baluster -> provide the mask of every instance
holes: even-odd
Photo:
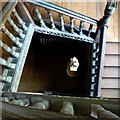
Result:
[[[46,110],[50,108],[50,101],[48,100],[43,99],[39,99],[39,102],[33,103],[32,107],[35,108],[43,110]]]
[[[19,38],[14,36],[13,34],[9,32],[7,28],[3,25],[2,30],[13,42],[15,42],[16,45],[21,48],[22,47],[22,43],[19,42],[20,39]]]
[[[16,98],[12,96],[3,96],[2,99],[3,102],[10,102],[14,100]]]
[[[6,83],[1,81],[0,80],[1,91],[5,91],[3,89]],[[3,97],[2,96],[2,98],[3,98]]]
[[[45,28],[46,26],[39,11],[36,7],[37,6],[33,6],[33,14],[36,14],[37,18],[38,18],[40,23],[40,27],[41,27]]]
[[[9,62],[2,58],[0,58],[0,65],[3,65],[9,68],[14,69],[15,69],[16,65],[17,64],[11,63],[9,63]]]
[[[92,68],[92,74],[94,75],[96,73],[96,69],[94,68]]]
[[[97,103],[93,104],[95,103],[91,104],[91,112],[90,116],[92,116],[94,118],[103,119],[107,119],[105,120],[110,119],[119,120],[120,118],[119,116],[108,110],[107,110],[100,105],[101,104],[95,104]],[[118,105],[119,105],[119,104],[118,103]],[[96,116],[97,116],[97,117],[96,118]]]
[[[93,92],[91,89],[90,93],[90,97],[94,97],[95,93],[94,89]]]
[[[88,33],[88,37],[90,37],[90,33],[91,35],[93,25],[91,23],[89,29]]]
[[[9,70],[10,69],[4,69],[3,73],[1,77],[1,81],[3,77],[3,81],[9,81],[7,83],[8,83],[12,82],[9,80],[12,80],[12,78],[10,78],[11,76],[9,73]],[[2,91],[4,89],[4,85],[6,88],[5,84],[7,84],[4,82],[2,82]],[[10,62],[11,62],[9,59],[7,60]],[[9,76],[7,75],[9,74]]]
[[[2,81],[7,80],[3,77],[2,76],[3,76],[7,77],[8,73],[8,69],[4,69],[3,73],[1,77],[0,75],[0,78],[1,81],[4,80]],[[2,82],[2,90],[3,90],[5,83],[6,82]]]
[[[53,18],[50,10],[47,10],[49,16],[52,29],[55,29],[55,26]]]
[[[61,111],[61,113],[67,114],[70,115],[74,115],[74,111],[73,104],[72,102],[66,102],[66,100],[63,104]]]
[[[22,106],[26,107],[30,105],[30,100],[28,99],[16,99],[18,100],[13,99],[10,103],[15,105]]]
[[[96,52],[93,52],[93,58],[96,58]]]
[[[6,76],[0,75],[0,81],[6,83],[10,83],[12,79],[12,77],[10,76]]]
[[[15,52],[15,51],[5,44],[0,40],[0,47],[1,47],[6,51],[15,57],[18,58],[19,54],[20,53]]]
[[[97,46],[96,47],[96,43],[93,43],[93,50],[96,50]]]
[[[18,34],[20,37],[21,38],[23,39],[25,36],[22,32],[22,30],[17,27],[13,20],[9,17],[7,20],[9,23]]]
[[[26,31],[27,31],[28,28],[26,27],[25,23],[18,14],[15,8],[13,11],[13,13],[17,19],[19,23],[25,32]]]
[[[98,61],[98,57],[99,47],[96,43],[93,43],[93,59],[97,62]]]
[[[79,31],[79,35],[82,35],[83,33],[84,22],[82,21],[80,21]]]
[[[65,31],[64,23],[63,16],[64,15],[59,14],[60,20],[61,31]]]
[[[71,16],[70,18],[70,29],[71,33],[74,33],[74,20]]]
[[[93,50],[92,57],[93,55],[92,66],[92,75],[91,79],[92,77],[91,82],[91,91],[90,96],[93,97],[94,97],[96,91],[95,84],[96,86],[97,73],[96,73],[98,68],[97,67],[98,56],[97,55],[97,48],[98,48],[96,43],[93,43]],[[92,24],[89,29],[91,32],[92,28]],[[90,33],[89,34],[90,36]]]
[[[92,75],[92,80],[91,78],[92,81],[90,82],[94,83],[96,78],[96,75]]]
[[[91,90],[95,90],[95,83],[92,83],[91,86]]]

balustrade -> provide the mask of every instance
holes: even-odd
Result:
[[[13,63],[9,63],[11,62],[4,60],[6,59],[0,58],[0,65],[3,65],[9,68],[14,69],[15,69],[16,65]]]
[[[6,15],[5,12],[2,12],[5,14],[3,14],[2,18],[4,19],[4,23],[0,23],[1,28],[0,26],[1,33],[3,36],[3,37],[0,41],[0,49],[1,47],[5,54],[0,58],[0,64],[2,67],[2,73],[0,76],[0,82],[2,82],[2,90],[5,91],[17,91],[18,88],[17,83],[19,86],[19,82],[23,67],[26,57],[31,40],[34,30],[34,28],[31,23],[32,22],[28,23],[24,22],[22,17],[19,14],[16,8],[20,5],[21,7],[21,4],[23,8],[26,7],[22,4],[24,3],[18,3],[19,5],[14,4],[14,2],[13,1],[14,6],[15,7],[13,7],[11,2],[9,2],[6,9],[8,10],[8,7],[9,9],[10,10],[6,12],[8,13]],[[16,82],[13,86],[13,84],[16,80]],[[13,29],[11,29],[12,26]],[[17,19],[12,19],[15,18]],[[10,25],[11,27],[9,27]],[[15,21],[16,20],[18,21]]]
[[[2,48],[13,56],[18,58],[19,57],[19,53],[17,51],[16,53],[14,49],[16,48],[14,46],[12,49],[8,46],[5,44],[0,40],[0,47],[2,47]]]
[[[35,14],[37,17],[39,21],[40,25],[40,27],[41,27],[45,28],[46,26],[39,11],[36,6],[33,6],[33,16]]]
[[[2,28],[3,33],[5,33],[10,39],[11,40],[19,47],[21,48],[22,47],[22,43],[18,42],[21,40],[17,37],[16,37],[10,32],[9,31],[5,26],[4,24]]]
[[[32,16],[35,21],[36,23],[36,19],[34,19],[37,15],[38,20],[39,18],[40,25],[37,26],[35,30],[38,32],[46,34],[52,34],[52,35],[64,37],[77,40],[93,43],[94,41],[94,36],[91,35],[91,33],[95,33],[95,30],[93,30],[93,26],[95,26],[96,27],[98,22],[97,20],[90,18],[81,14],[76,13],[68,10],[64,8],[57,6],[54,5],[49,3],[49,5],[47,2],[41,1],[34,2],[30,0],[27,1],[31,4],[32,8],[33,6],[33,11]],[[45,24],[46,20],[44,19],[42,19],[42,15],[39,10],[39,8],[45,9],[47,11],[49,18],[49,25]],[[54,19],[52,15],[52,11],[57,15],[58,13],[59,17],[59,23],[57,24],[54,20]],[[65,23],[64,16],[67,17],[69,17],[70,21],[70,23],[69,24]],[[79,19],[80,23],[79,27],[74,26],[74,22]],[[89,29],[86,29],[84,25],[84,23],[86,23],[90,25]],[[59,28],[57,29],[59,33],[57,35],[56,31],[56,28]],[[44,28],[45,28],[46,26],[46,29],[41,29]],[[50,25],[51,27],[48,26]],[[86,31],[88,32],[83,32]],[[76,38],[75,36],[76,34]]]
[[[23,39],[25,36],[22,32],[22,29],[19,29],[18,26],[17,27],[13,20],[9,17],[7,20],[9,23],[18,34],[20,37],[21,38]]]
[[[25,23],[18,14],[15,8],[13,11],[12,11],[15,17],[17,18],[18,22],[25,32],[26,31],[27,31],[28,28],[27,27],[25,24]]]

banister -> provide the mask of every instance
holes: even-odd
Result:
[[[52,10],[64,15],[71,17],[75,19],[81,20],[87,22],[91,24],[96,25],[98,24],[98,21],[94,19],[84,15],[78,13],[68,9],[58,6],[48,2],[40,0],[34,0],[36,1],[30,0],[26,0],[26,2],[28,2],[38,6],[44,7],[44,8]]]

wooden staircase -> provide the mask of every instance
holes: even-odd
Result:
[[[116,3],[113,3],[113,9],[109,8],[111,4],[107,4],[103,18],[98,21],[92,18],[82,15],[61,7],[55,5],[50,3],[39,0],[35,1],[36,2],[29,0],[25,3],[27,7],[26,9],[25,5],[21,2],[18,2],[14,1],[10,3],[11,2],[8,2],[1,13],[3,16],[1,23],[1,34],[3,34],[8,37],[11,42],[12,46],[12,48],[1,41],[1,45],[2,49],[8,53],[7,58],[1,58],[0,60],[2,66],[4,66],[3,71],[1,77],[1,81],[3,82],[2,89],[6,91],[17,91],[19,84],[20,79],[22,72],[29,47],[32,37],[33,33],[37,33],[48,34],[53,36],[57,36],[71,39],[90,43],[92,47],[91,56],[91,64],[90,68],[91,84],[90,92],[89,96],[93,97],[98,96],[100,96],[100,84],[102,65],[103,54],[104,50],[105,34],[105,30],[107,27],[108,22],[110,16],[114,10],[114,7],[116,7]],[[39,8],[44,9],[48,15],[49,20],[44,20],[42,19],[42,15],[39,11]],[[52,15],[53,10],[59,17],[59,22],[54,22]],[[70,23],[65,25],[64,20],[64,16],[65,16],[69,17],[70,21]],[[79,26],[74,26],[74,22],[75,20],[79,20]],[[8,28],[10,25],[12,28],[12,33]],[[20,10],[22,6],[24,12],[23,14]],[[15,24],[13,18],[17,20]]]
[[[2,14],[2,21],[0,21],[0,34],[3,36],[0,41],[0,47],[3,53],[1,57],[0,58],[0,63],[2,70],[1,69],[0,81],[2,84],[3,97],[6,97],[5,93],[7,93],[7,97],[9,97],[8,93],[11,96],[15,96],[10,92],[15,92],[15,94],[19,94],[18,89],[25,62],[30,45],[33,35],[33,34],[37,33],[41,35],[42,34],[47,34],[53,36],[61,37],[82,42],[86,42],[90,44],[91,46],[91,51],[87,51],[91,53],[91,64],[89,73],[90,79],[91,85],[90,83],[89,97],[100,97],[100,85],[102,66],[103,62],[104,50],[105,36],[106,30],[108,26],[109,19],[112,14],[113,13],[116,6],[116,2],[108,2],[106,6],[104,16],[98,21],[94,19],[64,8],[55,5],[41,0],[35,0],[37,1],[30,0],[26,0],[26,2],[19,1],[13,0],[13,2],[7,2],[6,4],[0,13],[1,16]],[[40,13],[40,9],[44,9],[45,10],[47,14],[49,19],[47,20],[42,18],[43,13]],[[52,16],[53,12],[59,16],[59,21],[56,22]],[[67,24],[64,21],[64,16],[70,17],[69,18],[71,23]],[[74,23],[76,20],[80,22],[79,26],[75,26]],[[7,102],[3,100],[4,106]],[[43,45],[45,41],[43,40]],[[91,106],[91,103],[88,105]],[[27,96],[26,92],[25,95]],[[57,98],[52,98],[55,99]],[[62,115],[57,115],[60,116]]]

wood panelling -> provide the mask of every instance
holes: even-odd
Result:
[[[120,50],[117,48],[120,48],[120,42],[108,42],[107,41],[106,46],[105,54],[111,54],[109,55],[114,54],[120,54]]]
[[[101,92],[101,96],[111,98],[119,98],[120,97],[120,93],[119,95],[120,92],[120,89],[117,88],[115,89],[110,88],[108,89],[105,88],[104,90],[102,87]]]
[[[120,66],[120,61],[119,63],[120,57],[120,55],[109,55],[107,54],[105,55],[104,66],[112,66],[110,67],[114,66],[112,67],[117,66],[115,67]]]
[[[120,80],[120,79],[116,78],[103,78],[102,82],[101,83],[102,88],[110,88],[108,89],[113,88],[117,88],[115,89],[120,88],[120,85],[118,84]]]
[[[119,73],[120,69],[119,67],[109,67],[111,66],[107,67],[105,65],[103,72],[103,77],[120,77]]]

